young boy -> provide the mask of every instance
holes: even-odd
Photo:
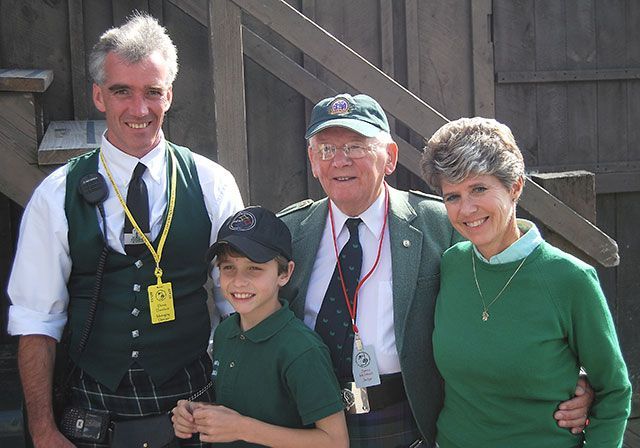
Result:
[[[208,256],[219,267],[221,291],[237,312],[219,324],[214,335],[213,346],[215,405],[180,400],[173,412],[174,429],[177,437],[187,439],[200,432],[200,440],[206,442],[231,442],[223,446],[324,447],[335,448],[348,446],[348,437],[339,387],[332,368],[328,350],[319,337],[294,316],[287,303],[278,299],[279,288],[287,283],[294,269],[291,259],[291,235],[286,225],[269,210],[259,207],[250,207],[229,218],[220,229],[216,243],[209,248]]]

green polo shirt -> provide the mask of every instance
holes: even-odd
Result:
[[[305,326],[303,322],[296,318],[285,300],[280,302],[283,307],[246,332],[241,329],[239,315],[235,314],[223,321],[215,331],[213,346],[213,374],[216,403],[235,410],[241,414],[275,425],[293,428],[304,428],[319,420],[343,409],[338,383],[333,372],[328,349],[317,334]],[[242,442],[235,442],[224,446],[255,446]]]

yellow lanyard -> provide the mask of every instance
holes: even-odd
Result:
[[[108,177],[113,187],[117,197],[123,208],[127,217],[151,253],[156,263],[156,267],[154,273],[157,279],[158,284],[162,283],[161,279],[163,272],[160,267],[160,263],[164,246],[174,213],[176,196],[177,174],[177,161],[172,151],[167,147],[168,151],[171,156],[172,169],[171,180],[171,187],[168,211],[165,225],[162,232],[157,252],[153,247],[146,235],[142,231],[129,210],[114,180],[101,150],[99,153],[101,161],[104,167]]]

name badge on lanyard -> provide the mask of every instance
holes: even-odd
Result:
[[[352,370],[355,384],[358,388],[362,388],[379,385],[381,382],[376,358],[373,346],[363,346],[360,336],[356,332],[355,337],[355,350],[352,363]]]

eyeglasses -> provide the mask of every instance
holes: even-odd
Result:
[[[317,146],[316,152],[320,157],[321,160],[326,161],[334,158],[338,149],[340,148],[343,152],[345,156],[351,159],[359,159],[364,157],[379,145],[371,143],[367,144],[359,142],[354,142],[352,143],[346,144],[340,147],[333,144],[326,143],[322,143]]]

